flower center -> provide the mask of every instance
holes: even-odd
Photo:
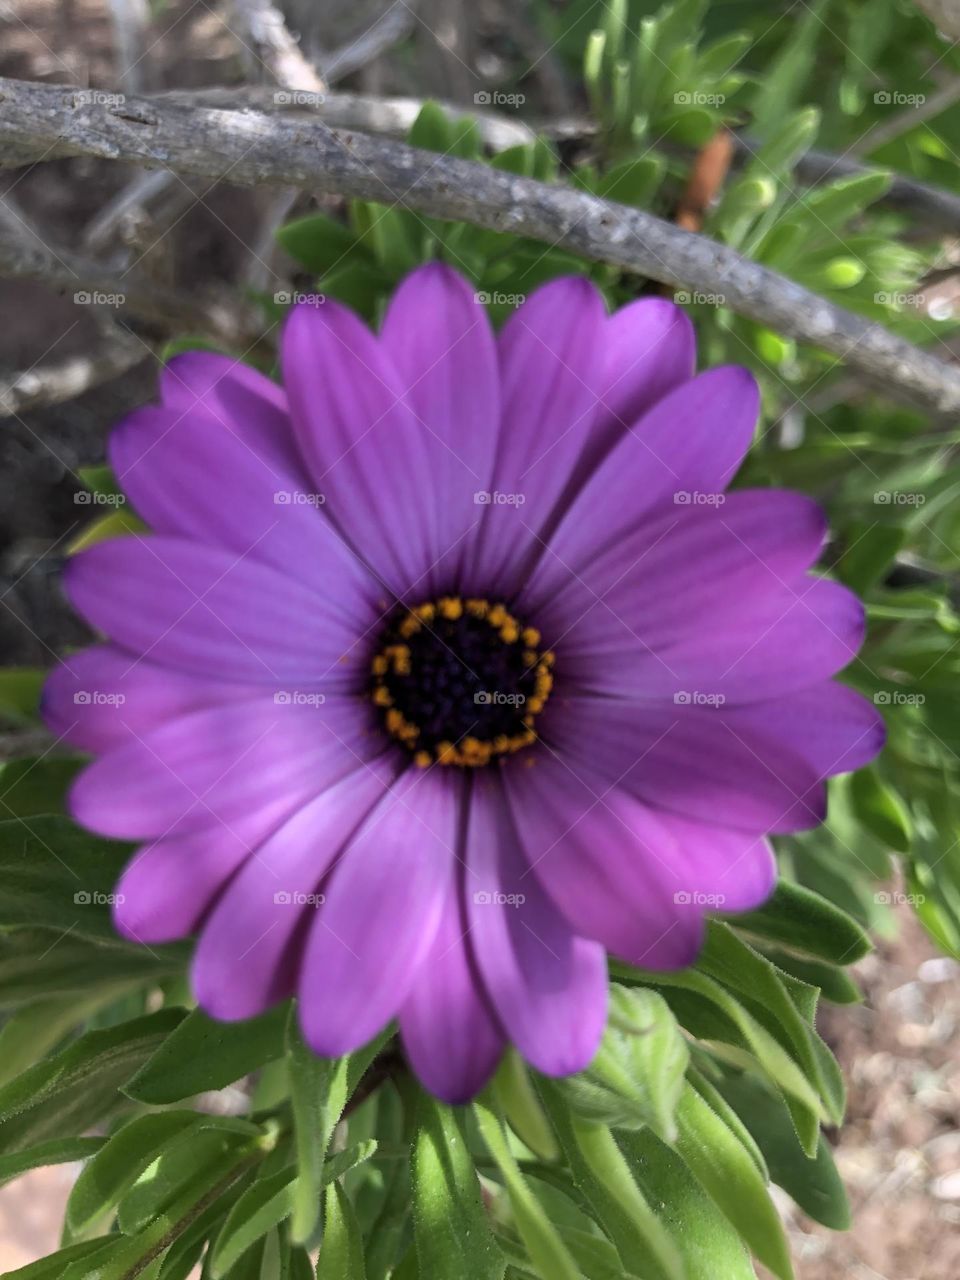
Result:
[[[540,633],[534,628],[524,626],[501,604],[446,595],[397,614],[388,627],[371,665],[373,702],[383,710],[385,724],[391,735],[412,752],[416,765],[426,768],[433,763],[474,767],[487,764],[496,756],[517,752],[535,741],[534,721],[552,690],[554,654],[540,649]]]

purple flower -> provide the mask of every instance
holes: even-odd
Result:
[[[78,822],[105,835],[144,842],[118,885],[117,928],[129,938],[155,943],[200,931],[191,977],[200,1004],[217,1019],[246,1018],[295,993],[306,1038],[318,1053],[338,1056],[363,1044],[395,1017],[416,1074],[441,1098],[464,1101],[487,1080],[508,1040],[546,1074],[573,1073],[590,1062],[605,1023],[607,951],[647,969],[675,969],[694,961],[709,910],[743,911],[764,901],[776,878],[766,834],[814,827],[824,816],[826,776],[861,766],[880,749],[883,728],[872,706],[829,678],[852,659],[863,637],[863,609],[849,590],[808,572],[824,544],[824,517],[810,499],[777,489],[725,492],[754,435],[759,392],[746,370],[725,366],[694,376],[694,336],[685,315],[663,299],[642,299],[610,316],[586,279],[560,279],[536,291],[495,335],[469,284],[437,263],[412,273],[394,294],[379,337],[337,302],[295,307],[282,335],[283,388],[245,366],[209,353],[179,355],[161,373],[161,405],[136,411],[113,432],[109,455],[123,488],[153,532],[100,543],[72,560],[65,578],[72,603],[108,641],[71,658],[48,681],[45,710],[52,729],[98,757],[76,780],[70,804]]]

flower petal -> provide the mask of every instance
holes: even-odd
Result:
[[[475,499],[490,486],[500,409],[499,376],[496,344],[484,305],[477,301],[472,285],[450,267],[435,261],[409,274],[393,295],[383,323],[382,342],[397,373],[407,403],[423,430],[423,440],[430,468],[429,491],[416,495],[418,501],[435,505],[437,519],[436,542],[425,586],[435,592],[447,590],[458,580],[471,533],[478,527],[483,508]]]
[[[147,407],[130,414],[111,434],[110,458],[118,480],[139,514],[155,531],[217,546],[266,564],[316,591],[321,597],[355,603],[358,622],[367,618],[381,589],[324,516],[319,495],[304,491],[302,467],[294,470],[258,453],[245,440],[222,429],[215,419],[197,410],[182,413]]]
[[[253,1017],[292,992],[297,983],[290,980],[299,959],[298,934],[302,937],[321,908],[323,878],[348,839],[389,788],[397,766],[382,757],[350,773],[305,805],[256,850],[233,878],[204,925],[192,966],[192,983],[199,1003],[212,1017],[229,1020]]]
[[[41,713],[49,729],[60,738],[84,750],[100,753],[151,730],[161,723],[194,710],[263,695],[263,688],[183,674],[141,659],[111,644],[97,645],[68,656],[50,673],[43,690]]]
[[[176,355],[163,366],[160,375],[160,394],[163,405],[180,416],[198,411],[211,416],[228,431],[244,442],[259,456],[281,470],[292,471],[306,480],[306,472],[295,443],[289,418],[286,392],[277,383],[241,361],[219,353],[192,351]]]
[[[578,935],[599,940],[605,948],[631,964],[653,969],[677,969],[693,963],[702,942],[702,913],[683,909],[676,895],[690,886],[674,838],[656,813],[626,794],[594,778],[589,782],[554,758],[542,757],[535,768],[513,771],[504,777],[515,821],[529,867],[523,882],[536,878]]]
[[[442,918],[450,864],[454,859],[460,797],[455,781],[437,769],[426,773],[408,768],[356,833],[330,876],[325,902],[309,929],[300,975],[299,1004],[304,1038],[322,1056],[341,1056],[366,1043],[400,1010],[431,947]]]
[[[571,482],[595,423],[603,371],[604,304],[599,293],[588,280],[575,277],[555,280],[535,291],[509,318],[499,337],[502,418],[493,475],[478,540],[469,563],[470,590],[481,595],[495,590],[499,599],[511,595],[523,580],[523,566],[539,555],[541,540],[549,533],[552,517]]]
[[[473,956],[459,870],[454,866],[439,927],[430,950],[417,971],[414,982],[400,1012],[400,1027],[404,1045],[416,1075],[432,1093],[454,1106],[466,1102],[482,1089],[497,1067],[506,1039],[490,1006]]]
[[[486,990],[502,1025],[525,1059],[547,1075],[565,1075],[584,1069],[596,1052],[606,1020],[607,975],[603,946],[577,936],[532,875],[524,875],[526,868],[504,797],[490,778],[477,778],[471,800],[467,840],[467,904],[472,942]]]
[[[753,376],[742,367],[724,366],[704,372],[667,393],[644,415],[607,455],[574,496],[549,546],[546,565],[554,561],[566,577],[583,572],[598,554],[623,539],[653,515],[674,505],[676,495],[687,495],[690,504],[723,492],[738,468],[752,440],[759,409],[759,393]]]
[[[753,833],[799,830],[819,825],[825,814],[825,792],[815,768],[791,747],[759,734],[739,733],[725,721],[724,708],[691,702],[679,704],[607,698],[551,698],[542,716],[542,735],[552,750],[560,754],[575,774],[597,774],[651,806],[679,813],[696,821]]]
[[[438,545],[437,510],[427,433],[406,402],[401,382],[384,348],[357,315],[337,302],[327,301],[320,305],[298,305],[289,314],[282,340],[282,361],[295,433],[313,478],[313,487],[325,497],[325,513],[373,571],[383,587],[398,596],[423,591],[432,563],[449,549]]]
[[[591,609],[569,630],[558,648],[558,670],[583,689],[617,696],[726,703],[752,703],[798,690],[826,679],[852,662],[863,641],[866,617],[860,601],[842,585],[810,576],[768,586],[762,572],[745,590],[737,590],[737,582],[718,581],[718,592],[691,593],[688,601],[680,592],[654,607],[639,605],[626,593],[617,592],[617,614],[604,603]]]
[[[70,791],[70,811],[80,824],[111,837],[139,839],[195,831],[219,822],[232,826],[243,815],[261,811],[280,821],[286,815],[290,794],[307,799],[383,748],[381,740],[370,732],[366,712],[353,698],[337,697],[319,705],[281,704],[265,699],[205,709],[171,720],[100,757],[77,776]]]
[[[548,635],[564,635],[572,623],[591,611],[633,619],[664,614],[694,618],[719,599],[766,591],[800,575],[816,561],[822,550],[828,529],[820,506],[805,495],[777,489],[756,489],[721,495],[718,505],[674,505],[610,545],[586,565],[584,576],[573,574],[548,550],[516,606]]]
[[[606,320],[604,328],[604,378],[601,390],[601,405],[591,447],[597,458],[601,457],[663,396],[694,376],[697,340],[688,314],[668,299],[651,297],[636,300],[618,309]]]
[[[169,537],[127,536],[100,543],[71,559],[64,573],[65,588],[72,603],[90,624],[127,649],[178,670],[211,678],[257,683],[277,690],[311,686],[341,687],[365,665],[364,647],[358,643],[357,601],[348,594],[343,601],[331,594],[324,598],[272,568],[230,551]]]

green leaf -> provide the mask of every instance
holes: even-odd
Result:
[[[4,1085],[55,1048],[64,1037],[104,1003],[114,999],[114,989],[108,988],[79,999],[76,994],[63,999],[43,999],[19,1009],[6,1020],[0,1032],[0,1086]]]
[[[601,1138],[588,1127],[577,1124],[559,1082],[540,1079],[539,1091],[559,1137],[574,1184],[589,1211],[616,1247],[623,1263],[652,1280],[670,1280],[683,1275],[682,1263],[667,1233],[623,1163],[619,1153],[608,1163],[609,1152],[597,1149]]]
[[[699,961],[701,969],[747,999],[754,1016],[766,1026],[790,1052],[809,1079],[815,1083],[821,1096],[830,1109],[830,1117],[838,1124],[842,1119],[842,1111],[837,1114],[832,1074],[829,1078],[821,1068],[821,1059],[815,1046],[818,1038],[812,1027],[816,1004],[816,991],[787,974],[778,972],[774,965],[739,938],[728,924],[712,919],[708,924],[707,940]],[[806,999],[806,1019],[798,1010],[797,999]]]
[[[198,1009],[192,1010],[175,1031],[127,1084],[124,1091],[133,1100],[154,1105],[173,1103],[203,1092],[223,1088],[282,1055],[285,1047],[284,1034],[290,1004],[284,1003],[253,1019],[229,1023],[214,1021]]]
[[[800,1147],[789,1115],[782,1102],[759,1082],[745,1075],[730,1075],[717,1082],[717,1090],[734,1107],[762,1150],[773,1181],[787,1192],[804,1212],[817,1221],[834,1230],[847,1230],[850,1225],[850,1211],[842,1181],[835,1167],[829,1146],[821,1135],[813,1160],[809,1158]]]
[[[782,1280],[793,1280],[788,1247],[779,1216],[753,1159],[735,1134],[692,1086],[686,1085],[677,1110],[679,1133],[677,1150],[694,1174],[738,1231],[756,1257]]]
[[[114,1241],[98,1239],[76,1243],[16,1270],[6,1273],[4,1280],[63,1280],[67,1269],[78,1260],[83,1260],[92,1266],[98,1258],[108,1256],[112,1251]]]
[[[16,724],[26,723],[36,718],[42,689],[48,673],[44,670],[25,667],[7,667],[0,670],[0,720],[8,720]]]
[[[675,1136],[673,1113],[682,1088],[689,1052],[676,1020],[662,996],[652,990],[611,985],[609,1022],[598,1052],[585,1072],[567,1079],[562,1086],[570,1104],[576,1114],[617,1127],[636,1127],[648,1125],[669,1143]]]
[[[207,1116],[191,1111],[172,1111],[145,1115],[135,1118],[116,1132],[79,1174],[67,1204],[67,1223],[76,1234],[83,1233],[114,1205],[171,1143],[189,1130],[215,1129],[224,1134],[236,1134],[247,1138],[256,1137],[259,1131],[255,1125],[227,1117]]]
[[[505,1261],[491,1233],[488,1218],[482,1204],[476,1171],[455,1112],[424,1094],[419,1101],[417,1130],[412,1153],[412,1165],[414,1234],[421,1273],[427,1276],[449,1276],[464,1280],[500,1280],[504,1273]]]
[[[408,141],[411,146],[446,154],[452,144],[453,128],[444,110],[436,101],[427,100],[421,109],[409,132]]]
[[[119,874],[130,855],[131,846],[108,841],[79,830],[67,817],[43,816],[22,820],[11,819],[0,821],[0,882],[5,887],[0,899],[0,925],[38,925],[72,934],[117,941],[110,917],[111,895]]]
[[[31,1068],[0,1089],[0,1151],[19,1151],[70,1131],[81,1132],[102,1121],[124,1104],[117,1092],[180,1023],[183,1011],[170,1009],[130,1020],[105,1029],[88,1032],[57,1054]]]
[[[661,156],[655,154],[624,162],[610,169],[599,182],[596,193],[603,198],[629,205],[643,207],[647,205],[658,188],[666,171],[666,162]]]
[[[334,1183],[327,1188],[324,1199],[324,1234],[316,1272],[317,1280],[366,1280],[362,1238],[358,1222],[348,1197],[339,1183]]]
[[[559,1151],[556,1139],[541,1106],[525,1063],[515,1050],[507,1048],[493,1081],[492,1087],[499,1109],[510,1126],[523,1143],[541,1159],[550,1162],[558,1159]]]
[[[868,830],[885,845],[899,852],[909,852],[912,840],[912,828],[908,811],[895,791],[883,781],[875,767],[868,766],[853,774],[850,780],[850,798],[855,814]]]
[[[259,1179],[242,1194],[232,1207],[211,1251],[211,1259],[208,1266],[212,1280],[220,1280],[249,1248],[255,1245],[266,1233],[288,1217],[292,1209],[291,1184],[296,1175],[296,1167],[290,1166],[271,1175]]]
[[[681,1256],[687,1280],[755,1280],[755,1273],[737,1232],[708,1195],[682,1158],[659,1140],[649,1129],[618,1134],[618,1143],[646,1200],[657,1207],[659,1217],[670,1234]]]
[[[579,1269],[537,1199],[528,1186],[509,1148],[501,1119],[485,1103],[475,1102],[474,1110],[482,1137],[502,1176],[518,1230],[532,1261],[542,1274],[553,1280],[582,1280]]]
[[[0,1008],[10,1009],[28,1002],[41,1001],[45,1004],[52,998],[69,997],[76,1014],[67,1025],[75,1025],[85,1017],[83,1012],[108,1002],[122,994],[181,971],[184,956],[180,948],[156,948],[135,947],[124,943],[106,944],[86,938],[45,929],[13,929],[0,935]],[[0,1069],[0,1078],[4,1075],[5,1061]]]
[[[292,1234],[296,1242],[303,1243],[312,1235],[320,1209],[320,1189],[323,1184],[324,1159],[331,1137],[347,1103],[368,1067],[389,1039],[389,1032],[384,1032],[359,1051],[338,1059],[321,1059],[306,1046],[299,1032],[296,1006],[294,1002],[290,1008],[286,1031],[287,1062],[297,1158],[297,1181],[293,1190],[293,1213]]]
[[[0,1156],[0,1185],[34,1168],[84,1160],[98,1152],[102,1147],[105,1140],[98,1138],[57,1138],[12,1154]]]
[[[856,921],[817,893],[781,878],[773,894],[761,908],[737,916],[735,926],[738,931],[774,941],[799,952],[843,966],[856,962],[873,949],[868,936]]]
[[[85,761],[79,759],[67,758],[40,759],[36,758],[22,758],[0,765],[0,819],[19,818],[64,812],[64,798],[67,788]]]
[[[308,270],[318,275],[322,275],[337,266],[345,256],[356,250],[357,239],[352,229],[323,213],[317,213],[289,222],[276,231],[276,240],[288,254]]]

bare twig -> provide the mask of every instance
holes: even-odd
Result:
[[[945,364],[883,328],[832,303],[710,239],[677,228],[652,215],[560,186],[546,184],[481,165],[358,133],[337,133],[320,121],[250,112],[191,109],[135,97],[113,106],[89,102],[84,95],[63,87],[0,79],[0,167],[9,143],[19,163],[27,151],[37,160],[84,154],[172,169],[242,185],[280,185],[399,204],[430,215],[530,237],[665,283],[718,294],[732,310],[782,333],[832,353],[858,371],[881,380],[890,391],[935,411],[960,410],[960,369]]]
[[[390,48],[402,41],[412,30],[416,21],[416,5],[413,0],[396,1],[360,36],[320,59],[323,73],[329,83],[342,80],[366,66]]]
[[[150,348],[115,322],[101,325],[98,348],[94,354],[72,357],[59,363],[38,365],[28,371],[0,378],[0,418],[18,415],[30,409],[62,403],[121,375],[150,355]]]
[[[259,74],[257,78],[264,78],[270,83],[310,93],[322,94],[326,87],[324,79],[305,56],[289,31],[282,14],[270,0],[231,0],[229,29],[237,36],[247,53],[248,60]]]

